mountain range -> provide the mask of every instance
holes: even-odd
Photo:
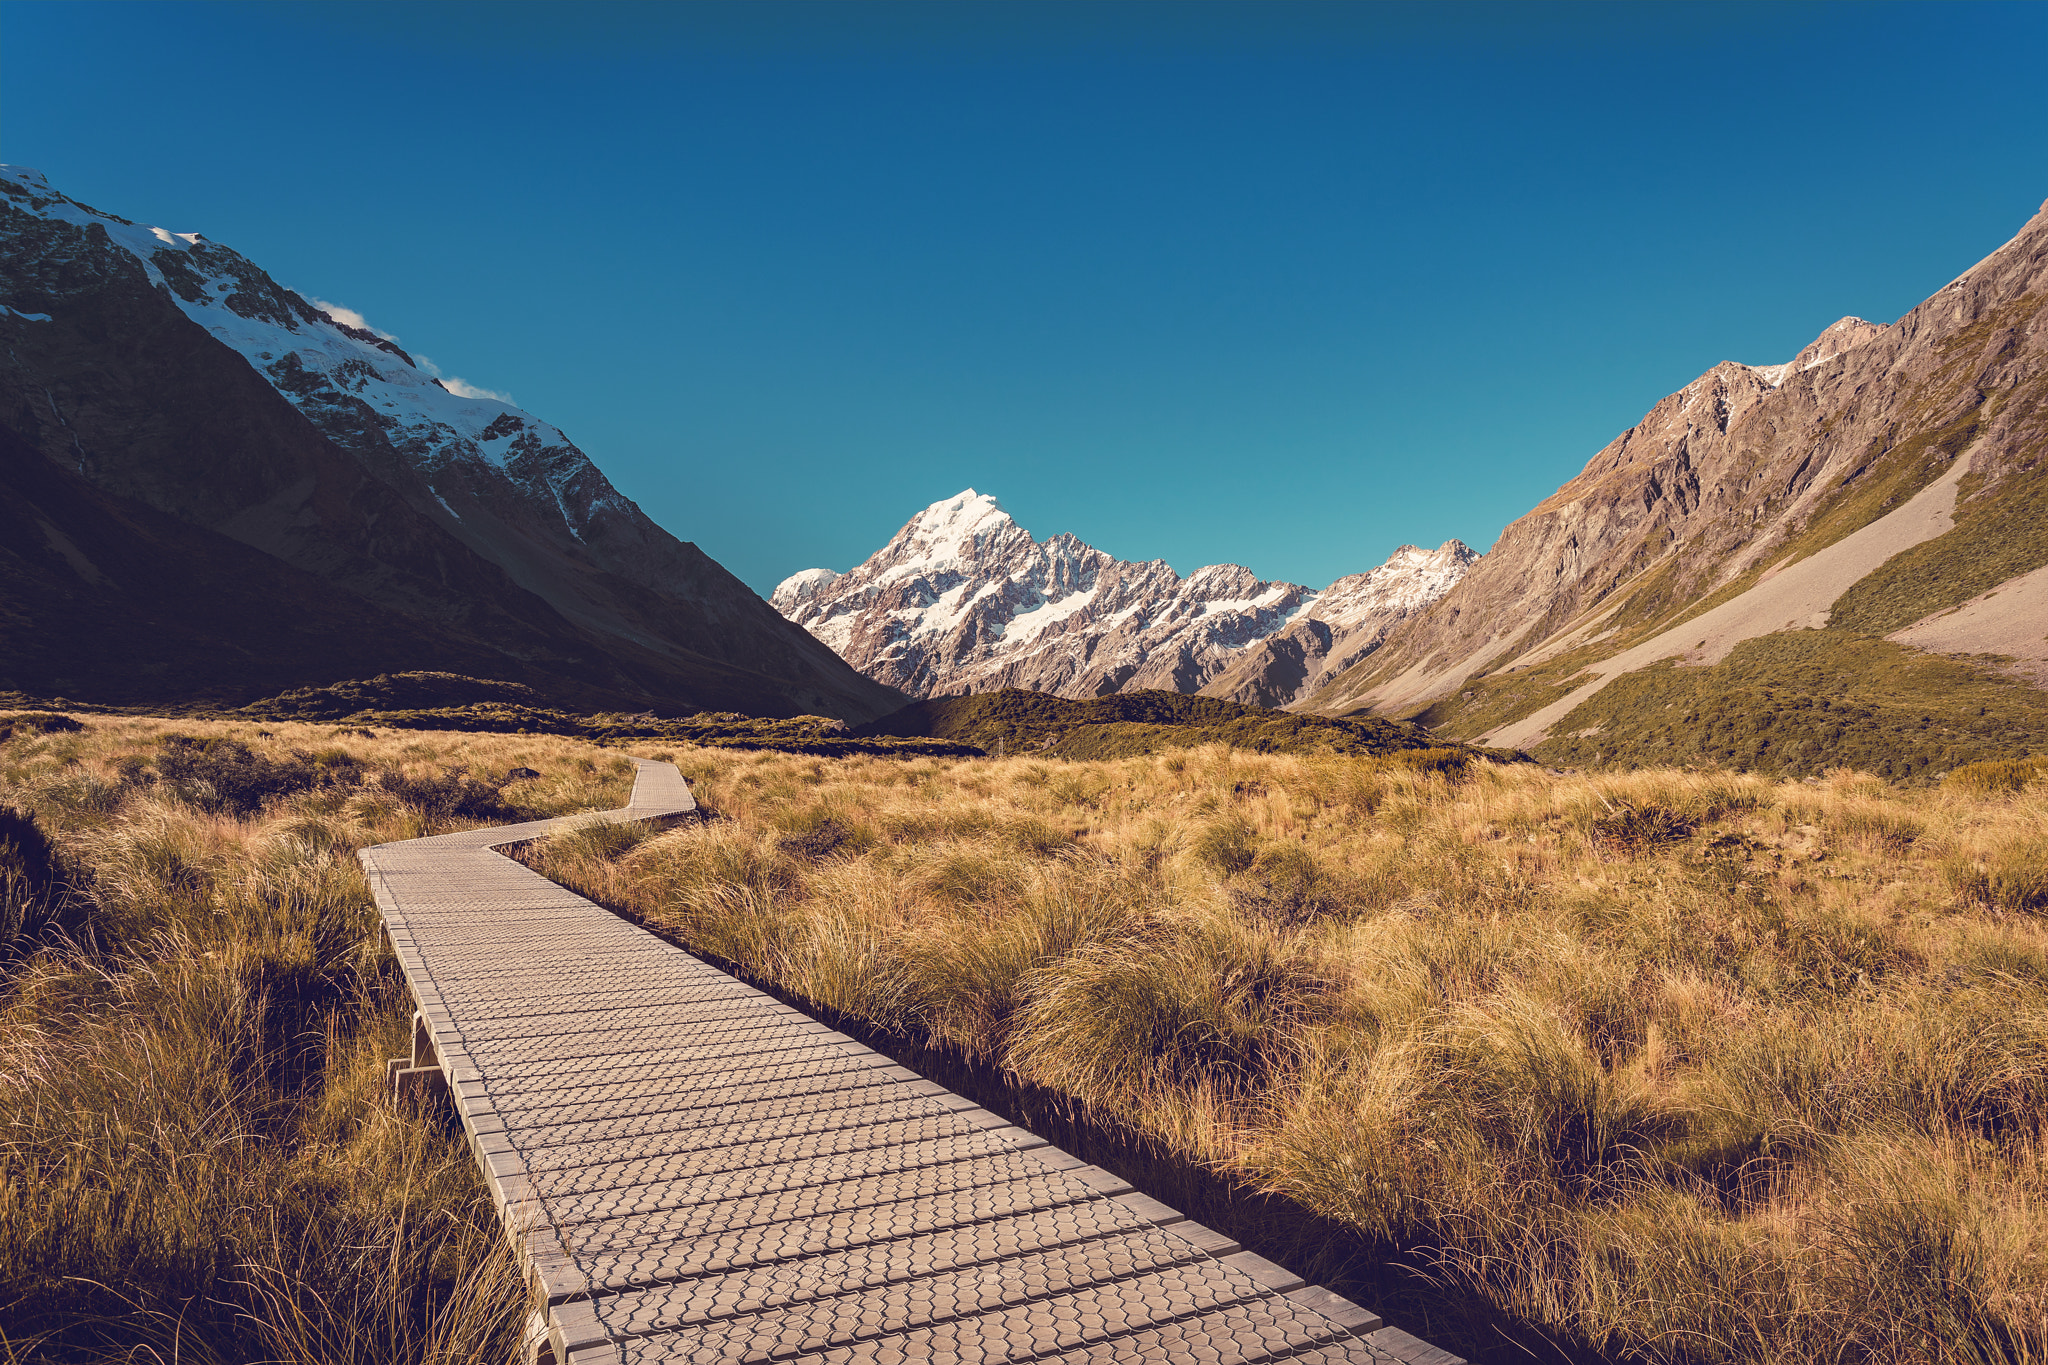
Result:
[[[814,568],[784,581],[771,601],[870,677],[920,697],[1019,686],[1076,697],[1152,687],[1337,716],[1369,713],[1421,721],[1446,737],[1527,749],[1554,762],[1705,761],[1802,772],[1849,760],[1896,777],[1937,772],[1956,762],[2048,747],[2048,384],[2041,307],[2048,280],[2048,205],[2010,241],[1889,326],[1845,316],[1784,364],[1721,363],[1662,400],[1552,496],[1507,528],[1484,557],[1453,541],[1432,554],[1404,546],[1382,567],[1315,592],[1226,564],[1179,578],[1165,564],[1120,562],[1065,535],[1038,542],[973,490],[923,510],[869,560],[844,575]]]
[[[970,489],[919,511],[882,549],[847,573],[813,568],[788,577],[771,595],[772,604],[868,676],[917,698],[1018,688],[1078,699],[1141,690],[1195,693],[1267,708],[1298,701],[1319,683],[1370,653],[1395,625],[1451,588],[1478,557],[1455,539],[1432,552],[1403,545],[1379,568],[1342,578],[1320,591],[1292,583],[1262,581],[1242,565],[1213,565],[1182,578],[1164,561],[1124,562],[1065,533],[1037,541],[989,496]]]
[[[560,430],[511,404],[439,379],[391,339],[281,286],[246,257],[202,237],[139,224],[70,200],[31,169],[0,167],[0,689],[109,703],[244,702],[271,692],[387,672],[434,670],[521,682],[563,705],[683,714],[707,709],[868,719],[898,708],[905,698],[863,676],[777,613],[707,555],[652,523]]]
[[[1899,778],[2048,746],[2048,334],[2048,205],[2012,239],[1889,326],[1845,317],[1781,365],[1719,364],[1661,401],[1479,556],[1460,542],[1397,549],[1383,565],[1314,590],[1223,563],[1180,577],[1167,563],[1122,561],[1067,534],[1039,540],[974,489],[926,507],[860,566],[794,574],[765,602],[701,551],[646,518],[558,428],[498,397],[446,379],[356,315],[289,290],[232,249],[80,205],[25,168],[0,167],[0,693],[128,706],[228,705],[390,673],[518,685],[535,705],[580,713],[818,715],[863,725],[921,699],[1018,688],[1079,700],[1155,689],[1247,706],[1420,722],[1442,737],[1526,749],[1552,763],[1696,762],[1812,773],[1846,762]]]

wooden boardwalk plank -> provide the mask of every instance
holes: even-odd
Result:
[[[548,1302],[547,1340],[537,1348],[557,1365],[665,1365],[669,1362],[1195,1361],[1226,1365],[1282,1360],[1459,1365],[1453,1357],[1381,1324],[1376,1316],[1240,1250],[1226,1239],[495,852],[562,828],[688,815],[696,805],[674,765],[641,761],[631,803],[618,811],[441,836],[368,849],[361,855],[387,932],[420,1008],[422,1047],[414,1067],[438,1066],[529,1275]]]

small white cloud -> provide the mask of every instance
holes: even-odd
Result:
[[[476,386],[454,376],[440,376],[440,383],[452,393],[459,397],[471,399],[486,399],[516,406],[515,400],[508,394]]]
[[[396,343],[399,339],[394,335],[372,326],[362,314],[353,309],[314,297],[307,296],[310,303],[344,325],[355,329],[368,331],[382,339]]]
[[[458,377],[445,374],[428,356],[415,354],[414,358],[420,367],[450,393],[456,396],[469,399],[486,399],[516,406],[516,400],[509,394],[474,385]]]

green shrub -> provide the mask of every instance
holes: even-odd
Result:
[[[2048,773],[2048,756],[2036,755],[2023,758],[1994,759],[1960,766],[1949,773],[1943,781],[1944,786],[1972,794],[1992,796],[2017,793]]]
[[[1775,775],[1814,776],[1848,766],[1894,782],[1926,782],[1958,768],[2040,747],[2048,736],[2048,693],[1964,661],[1929,655],[1889,641],[1832,630],[1795,630],[1740,642],[1721,662],[1701,667],[1664,662],[1617,677],[1557,722],[1533,752],[1544,762],[1563,767],[1646,767],[1704,765]]]

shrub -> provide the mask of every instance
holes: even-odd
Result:
[[[339,779],[334,770],[319,768],[296,754],[286,763],[271,760],[238,741],[222,737],[202,738],[173,734],[162,736],[154,769],[183,799],[210,811],[246,816],[258,812],[267,798],[295,794]],[[124,775],[139,773],[139,767],[124,768]]]
[[[21,736],[77,732],[85,728],[83,724],[70,716],[47,712],[24,712],[0,718],[0,743]]]
[[[391,769],[379,774],[379,786],[397,800],[411,807],[429,820],[499,820],[516,818],[520,812],[504,802],[498,789],[473,779],[459,769],[453,769],[438,777],[426,776],[414,777]]]
[[[2024,758],[1988,760],[1959,766],[1943,779],[1943,786],[1976,795],[1993,796],[2016,793],[2048,774],[2048,756],[2038,755]]]

